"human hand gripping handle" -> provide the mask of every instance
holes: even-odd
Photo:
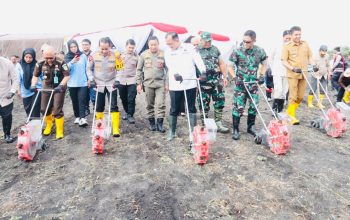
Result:
[[[294,73],[298,73],[301,74],[302,72],[303,71],[299,68],[294,68],[294,66],[292,70]]]
[[[6,94],[5,98],[10,99],[13,97],[14,97],[15,93],[11,92],[10,92]]]

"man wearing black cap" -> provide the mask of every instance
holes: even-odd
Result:
[[[313,96],[312,90],[318,94],[319,99],[320,101],[321,102],[316,105],[320,108],[324,108],[325,107],[321,104],[325,96],[325,91],[322,89],[326,89],[327,83],[326,78],[327,80],[327,77],[330,73],[330,66],[328,61],[327,46],[323,45],[322,45],[319,50],[319,55],[314,58],[315,59],[315,63],[319,70],[310,76],[310,85],[311,83],[312,91],[310,88],[308,99],[308,107],[310,108],[314,107],[312,101],[313,103]]]
[[[209,111],[210,107],[210,103],[211,99],[213,100],[214,112],[214,117],[218,130],[218,132],[225,133],[229,132],[229,129],[222,124],[222,120],[223,110],[225,104],[225,100],[224,87],[227,86],[227,74],[225,64],[217,47],[212,44],[212,38],[211,33],[207,32],[201,32],[201,38],[200,45],[198,45],[198,51],[202,58],[206,67],[206,80],[201,81],[200,85],[201,87],[203,102],[205,113],[207,115]],[[201,105],[201,101],[199,99],[199,105]]]

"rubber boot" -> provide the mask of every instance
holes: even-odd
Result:
[[[248,114],[247,121],[247,133],[248,133],[254,136],[255,138],[256,134],[255,123],[256,115]]]
[[[44,120],[45,120],[45,122],[46,126],[44,132],[43,130],[43,135],[48,136],[51,134],[53,125],[53,117],[51,113],[50,115],[46,116]]]
[[[215,122],[217,126],[217,132],[223,133],[227,133],[229,132],[229,128],[225,127],[222,123],[222,117],[223,111],[222,109],[218,109],[214,111],[214,116]]]
[[[189,113],[189,117],[191,130],[193,133],[194,129],[194,128],[197,124],[197,118],[196,113]]]
[[[97,119],[95,120],[103,119],[104,117],[104,112],[96,112],[95,118]]]
[[[296,118],[295,114],[296,108],[297,110],[298,104],[296,103],[292,104],[289,104],[287,109],[287,113],[291,119],[291,124],[293,125],[297,125],[301,122]]]
[[[55,119],[56,127],[56,139],[62,139],[64,136],[64,117],[60,117],[62,118],[57,118]]]
[[[120,126],[120,112],[113,112],[111,113],[112,123],[112,133],[113,137],[120,137],[119,124]]]
[[[149,124],[149,130],[152,131],[156,131],[157,129],[155,122],[155,118],[148,118],[150,126]]]
[[[240,119],[241,118],[237,116],[233,116],[232,119],[232,125],[233,123],[232,128],[233,128],[232,137],[233,140],[239,140],[240,136],[239,129]]]
[[[325,97],[325,95],[324,94],[320,94],[319,97],[320,104],[319,102],[317,105],[318,108],[322,108],[322,109],[326,107],[323,105],[323,101]]]
[[[345,103],[350,104],[350,98],[349,100],[350,96],[350,91],[345,91],[344,95],[343,100]]]
[[[166,132],[165,131],[164,127],[163,126],[163,118],[157,118],[157,131],[158,131],[162,133]]]
[[[169,127],[168,140],[170,141],[174,139],[176,134],[177,118],[177,116],[171,116],[170,114],[169,119]]]
[[[313,102],[313,95],[308,95],[307,104],[308,108],[313,108],[314,106],[312,102]]]

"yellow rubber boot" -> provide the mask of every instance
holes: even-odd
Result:
[[[62,118],[57,118],[55,119],[56,127],[56,139],[62,139],[64,136],[64,117],[60,117]]]
[[[350,91],[345,91],[344,98],[343,96],[343,101],[348,104],[350,104],[350,99],[349,101],[350,95]]]
[[[313,108],[314,106],[312,102],[313,102],[313,95],[308,95],[307,104],[309,108]]]
[[[291,124],[293,125],[297,125],[301,122],[297,119],[296,120],[295,113],[296,109],[298,106],[299,105],[295,103],[293,104],[289,104],[287,109],[287,113],[291,119]]]
[[[51,134],[53,125],[53,118],[52,113],[51,115],[47,115],[44,120],[45,120],[46,126],[43,132],[43,133],[45,136],[49,136]]]
[[[325,95],[321,94],[319,96],[319,100],[320,102],[317,106],[320,108],[324,108],[326,107],[322,104],[325,97]]]
[[[96,119],[97,120],[105,118],[104,117],[104,112],[96,112],[96,117],[95,115]]]
[[[120,126],[120,113],[118,112],[113,112],[111,113],[112,121],[112,131],[113,137],[120,137],[119,124]]]

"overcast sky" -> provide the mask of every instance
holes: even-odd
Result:
[[[248,0],[240,1],[236,0],[194,1],[189,0],[169,1],[164,0],[132,1],[113,1],[61,0],[56,2],[41,0],[5,0],[1,2],[0,21],[0,33],[80,33],[99,30],[152,21],[168,23],[187,27],[189,31],[206,30],[230,36],[233,40],[240,40],[242,35],[245,30],[251,29],[257,31],[257,44],[264,47],[267,51],[279,44],[282,32],[294,25],[301,26],[303,31],[303,39],[309,42],[313,49],[318,48],[320,44],[326,44],[331,48],[337,45],[350,45],[350,0],[294,0],[290,1],[280,0]]]

